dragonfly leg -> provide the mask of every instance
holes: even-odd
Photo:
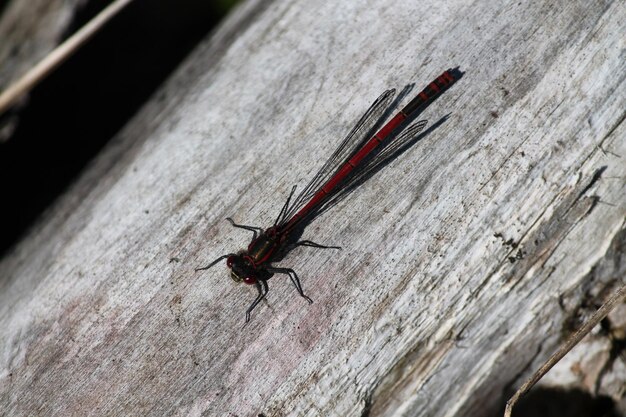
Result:
[[[268,292],[268,286],[266,280],[257,280],[256,285],[258,291],[258,295],[251,305],[249,307],[246,312],[246,317],[245,321],[247,324],[250,320],[250,314],[253,309],[264,299]]]
[[[279,273],[288,275],[296,288],[299,294],[309,302],[309,304],[313,303],[312,299],[305,295],[302,288],[300,281],[297,275],[294,270],[289,268],[284,268],[270,267],[265,269],[271,273]]]
[[[322,249],[336,249],[341,250],[342,248],[338,246],[327,246],[316,243],[309,240],[302,240],[304,241],[299,241],[293,244],[293,247],[300,246],[305,246],[317,248]]]
[[[210,268],[219,262],[224,259],[226,259],[231,256],[235,256],[235,254],[229,254],[221,256],[205,267],[200,267],[195,269],[196,272],[201,270],[205,270]]]
[[[229,217],[225,219],[230,222],[233,227],[239,228],[251,231],[253,232],[253,239],[257,239],[258,233],[261,233],[263,229],[259,227],[243,225],[235,223],[232,218]]]

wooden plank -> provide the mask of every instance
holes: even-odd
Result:
[[[494,411],[506,401],[507,391],[547,357],[564,337],[563,324],[587,302],[602,298],[624,275],[623,250],[626,164],[624,34],[626,11],[621,2],[484,3],[455,1],[406,5],[309,2],[245,2],[189,59],[22,242],[0,262],[0,407],[9,415],[323,415],[474,416]],[[386,88],[415,84],[415,93],[443,70],[458,65],[466,75],[422,114],[433,123],[450,113],[445,122],[306,230],[304,237],[343,246],[341,254],[298,248],[281,263],[298,271],[305,289],[316,302],[309,307],[286,279],[272,278],[267,303],[255,310],[250,324],[243,328],[243,313],[254,296],[254,289],[233,284],[224,266],[199,274],[193,269],[248,243],[249,234],[232,229],[223,218],[264,226],[271,224],[294,181],[303,185],[373,99]],[[613,265],[609,273],[597,273],[598,265]]]

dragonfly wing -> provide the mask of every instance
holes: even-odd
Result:
[[[279,225],[283,225],[301,209],[329,179],[333,177],[340,167],[355,153],[359,150],[366,140],[370,138],[386,117],[395,96],[395,89],[390,89],[381,94],[360,119],[349,133],[343,140],[317,173],[301,192],[291,201],[286,209],[282,210],[276,222]]]
[[[328,199],[316,210],[314,216],[321,214],[336,204],[344,198],[357,187],[406,150],[419,138],[419,134],[427,124],[426,119],[413,124],[396,135],[396,137],[391,137],[382,144],[382,148],[368,159],[363,161],[353,172],[353,175],[347,178],[344,183],[337,187],[337,191],[328,197]]]

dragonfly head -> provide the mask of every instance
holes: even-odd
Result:
[[[240,255],[232,255],[227,258],[226,263],[228,268],[231,269],[231,277],[235,282],[240,283],[242,282],[251,285],[257,282],[256,274],[254,269],[244,257]]]

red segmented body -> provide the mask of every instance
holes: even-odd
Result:
[[[300,219],[305,217],[321,203],[329,193],[357,167],[359,163],[366,157],[381,143],[386,139],[389,134],[423,105],[434,97],[442,90],[446,88],[456,80],[447,70],[432,82],[386,124],[349,160],[340,169],[313,197],[305,206],[288,221],[281,233],[287,233],[297,224]]]

